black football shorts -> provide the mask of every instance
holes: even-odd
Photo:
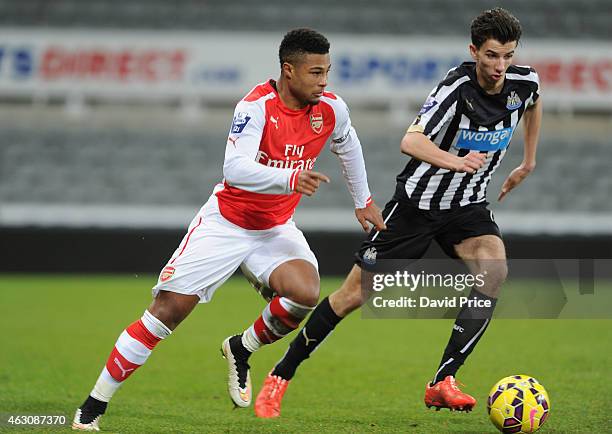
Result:
[[[356,264],[365,269],[371,268],[381,260],[416,260],[422,258],[433,240],[437,242],[446,254],[452,258],[457,258],[454,246],[468,238],[486,235],[494,235],[501,238],[501,233],[486,203],[473,204],[448,210],[432,211],[420,209],[414,204],[408,200],[398,201],[394,199],[387,203],[383,211],[383,216],[386,222],[387,229],[383,231],[372,230],[356,254]]]

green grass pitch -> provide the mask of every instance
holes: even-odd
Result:
[[[425,384],[434,373],[450,332],[451,320],[364,320],[358,312],[348,318],[298,371],[285,396],[282,417],[276,420],[258,420],[251,408],[234,410],[226,393],[226,365],[219,352],[220,342],[227,336],[245,329],[259,314],[264,304],[243,279],[235,278],[218,290],[211,304],[200,305],[170,338],[160,344],[148,361],[116,394],[100,424],[105,432],[137,433],[201,432],[222,433],[264,432],[340,432],[465,433],[496,432],[486,413],[486,396],[491,386],[502,377],[513,374],[530,374],[543,383],[550,395],[552,412],[542,432],[612,432],[612,414],[610,370],[612,363],[612,320],[495,320],[465,366],[460,370],[457,378],[465,384],[464,390],[477,398],[478,406],[469,414],[427,410],[422,401]],[[2,339],[0,354],[0,414],[65,414],[71,421],[74,411],[88,394],[121,330],[140,316],[148,304],[154,276],[28,276],[0,275],[0,327]],[[254,388],[257,393],[266,374],[285,350],[291,336],[254,354],[251,360]],[[327,278],[322,281],[323,295],[338,287],[341,279]],[[68,428],[53,428],[45,432],[69,432]],[[0,431],[21,432],[3,425]]]

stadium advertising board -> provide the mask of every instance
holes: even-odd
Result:
[[[278,74],[277,48],[281,35],[266,33],[230,34],[226,33],[144,32],[82,32],[72,31],[0,30],[0,96],[62,97],[87,96],[105,98],[195,98],[205,100],[237,100],[255,84]],[[467,40],[436,38],[394,37],[370,37],[355,44],[353,38],[347,35],[331,35],[333,64],[330,87],[354,103],[420,103],[448,69],[468,59]],[[547,103],[567,108],[612,108],[612,51],[608,44],[595,42],[537,41],[526,37],[519,48],[516,63],[534,65],[540,74]]]

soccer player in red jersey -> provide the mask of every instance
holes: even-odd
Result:
[[[330,66],[329,43],[323,35],[311,29],[295,29],[286,34],[279,48],[280,78],[257,85],[237,104],[227,140],[222,182],[215,186],[213,193],[192,221],[182,241],[160,274],[157,285],[153,289],[154,299],[142,317],[127,327],[119,337],[91,393],[76,413],[72,428],[82,430],[99,430],[99,421],[113,395],[124,381],[145,363],[155,346],[175,329],[199,303],[209,302],[215,292],[240,266],[256,285],[270,288],[273,297],[260,316],[244,332],[228,338],[221,345],[229,366],[228,387],[231,398],[238,407],[250,405],[252,395],[248,361],[254,351],[281,338],[296,328],[317,303],[319,295],[318,264],[301,231],[295,226],[292,217],[302,195],[313,196],[322,182],[329,182],[328,176],[312,170],[318,156],[325,146],[338,156],[354,204],[356,217],[366,232],[371,222],[379,231],[385,227],[380,210],[371,200],[360,142],[351,123],[347,106],[339,96],[326,91]]]
[[[542,112],[538,75],[532,67],[512,65],[512,59],[521,35],[521,26],[517,19],[504,9],[497,8],[480,13],[472,22],[470,52],[473,60],[450,70],[446,76],[432,91],[401,142],[401,151],[411,157],[397,179],[396,192],[383,211],[386,227],[384,231],[373,230],[356,254],[356,263],[341,287],[318,305],[283,357],[268,376],[256,400],[255,411],[258,417],[279,417],[283,395],[299,364],[308,357],[344,317],[361,306],[367,299],[361,285],[362,270],[375,272],[377,264],[385,260],[402,260],[407,263],[422,257],[432,241],[436,241],[449,257],[463,259],[473,275],[484,275],[484,285],[472,288],[468,298],[476,301],[473,306],[465,306],[460,310],[438,368],[425,390],[425,404],[430,407],[469,411],[476,405],[476,399],[458,389],[454,376],[475,347],[490,323],[500,288],[507,275],[506,254],[500,231],[487,207],[486,190],[488,183],[504,156],[518,122],[524,117],[524,156],[522,164],[513,170],[502,186],[499,201],[525,179],[534,168]]]

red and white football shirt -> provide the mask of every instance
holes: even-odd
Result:
[[[245,229],[262,230],[283,224],[291,218],[302,195],[294,191],[298,174],[302,170],[312,170],[319,154],[326,145],[339,157],[347,184],[356,208],[365,208],[371,201],[366,172],[360,142],[351,124],[347,106],[341,98],[331,92],[324,92],[319,104],[311,105],[299,110],[291,110],[284,105],[277,92],[274,80],[256,86],[243,100],[237,104],[227,142],[223,171],[224,175],[223,186],[216,191],[221,214],[229,221]]]

